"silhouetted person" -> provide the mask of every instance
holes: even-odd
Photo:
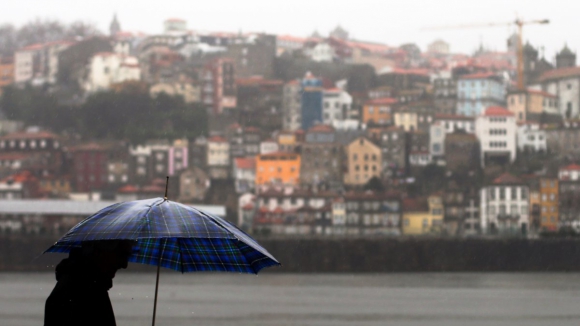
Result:
[[[82,325],[93,326],[116,326],[113,309],[109,298],[108,291],[112,286],[112,281],[118,269],[127,268],[128,259],[132,252],[134,241],[120,240],[109,240],[105,241],[91,241],[83,242],[82,247],[73,249],[69,254],[69,258],[63,259],[57,266],[55,270],[57,284],[46,301],[44,326],[78,326]]]

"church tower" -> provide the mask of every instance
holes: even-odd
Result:
[[[121,27],[116,15],[115,13],[114,16],[109,28],[110,34],[110,36],[114,36],[121,31]]]
[[[565,45],[563,49],[556,55],[556,68],[572,67],[576,66],[576,54],[569,49],[567,45]]]

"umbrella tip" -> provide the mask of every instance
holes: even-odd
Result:
[[[168,198],[168,188],[169,176],[166,176],[166,185],[165,189],[164,200],[167,200]]]

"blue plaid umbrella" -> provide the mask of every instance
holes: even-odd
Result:
[[[217,271],[247,273],[257,273],[263,268],[280,264],[276,259],[248,235],[232,224],[218,217],[195,208],[161,198],[149,199],[118,203],[105,208],[76,225],[45,252],[68,253],[73,247],[80,247],[83,241],[108,240],[136,240],[136,249],[128,261],[158,266],[153,320],[155,316],[159,271],[159,266],[183,272],[208,271]]]

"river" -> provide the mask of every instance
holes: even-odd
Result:
[[[183,326],[188,325],[222,326],[269,325],[406,325],[465,325],[469,326],[522,325],[580,325],[580,273],[574,273],[427,273],[405,274],[284,274],[264,273],[258,276],[229,274],[182,274],[166,270],[161,273],[157,325]],[[54,275],[50,273],[0,273],[0,324],[4,326],[42,326],[44,301],[54,286]],[[153,302],[155,275],[151,273],[134,273],[119,271],[110,294],[119,326],[150,325]]]

